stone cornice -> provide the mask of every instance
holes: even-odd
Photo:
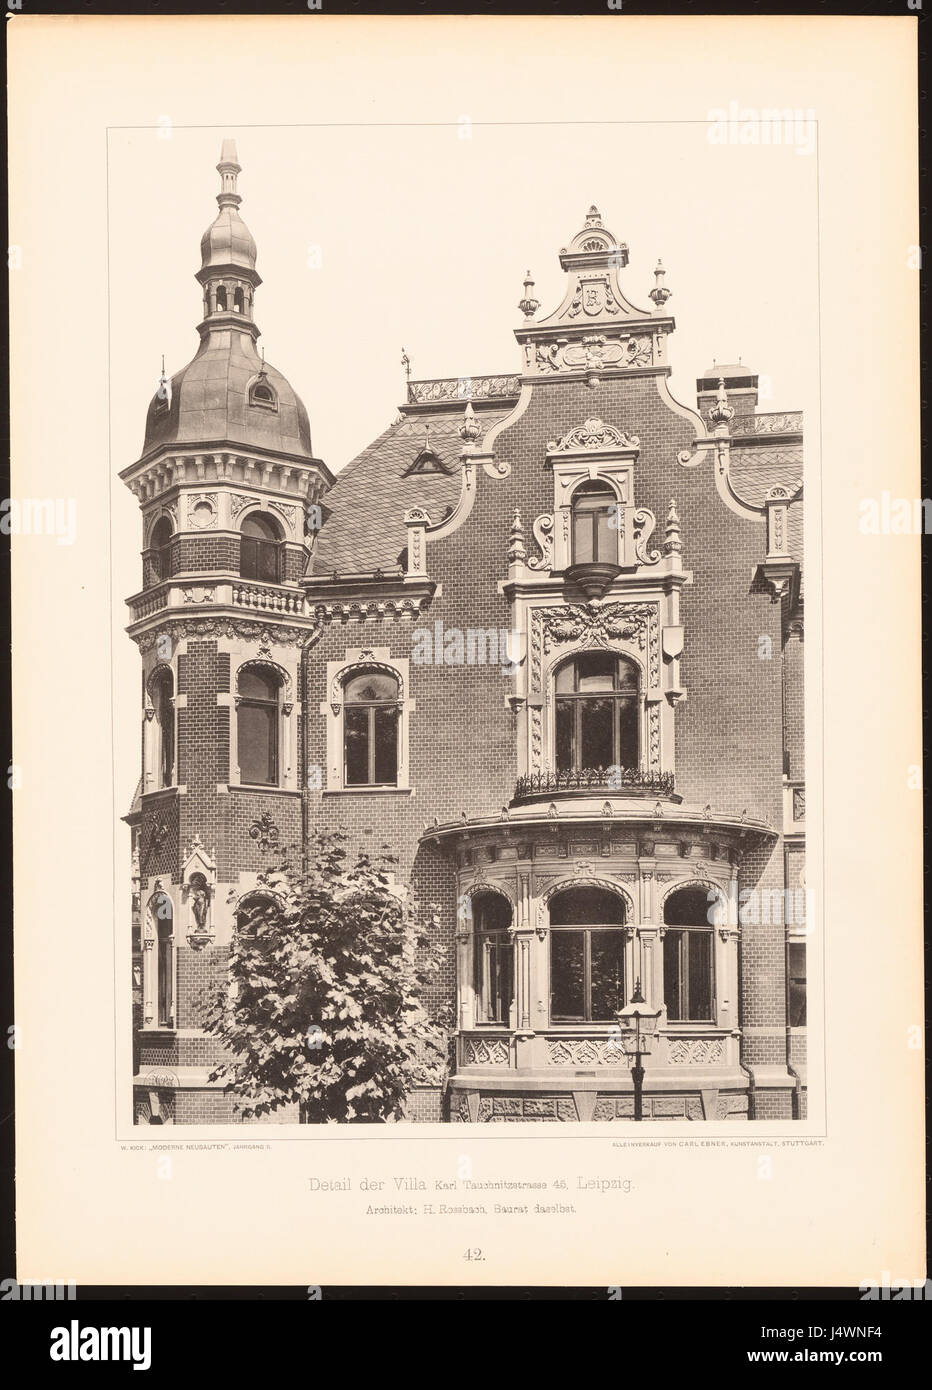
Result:
[[[272,616],[260,615],[255,618],[215,611],[182,617],[178,612],[169,610],[152,615],[129,627],[127,631],[142,651],[146,651],[156,644],[163,635],[167,635],[174,641],[189,639],[214,640],[220,638],[237,638],[262,644],[303,647],[312,644],[320,634],[320,623],[315,615],[302,624],[292,621],[284,623]]]
[[[497,816],[463,816],[461,820],[425,826],[420,838],[422,842],[441,844],[467,840],[482,832],[508,837],[555,836],[575,828],[584,829],[590,836],[597,831],[635,832],[645,841],[678,841],[691,833],[713,834],[746,848],[777,837],[779,832],[767,822],[744,813],[724,812],[658,799],[654,794],[625,797],[617,793],[595,796],[580,791],[579,796],[561,799],[560,804],[510,807]]]
[[[292,475],[309,483],[319,478],[329,488],[335,478],[322,459],[247,446],[228,440],[186,443],[176,441],[161,445],[120,471],[119,476],[142,501],[167,491],[170,487],[188,484],[226,484],[250,487],[269,486],[261,480],[277,469],[279,476],[277,490],[293,495],[297,492],[307,494],[308,486],[292,488],[288,486]],[[245,467],[250,475],[236,477],[233,470]]]
[[[303,579],[302,584],[308,608],[321,621],[340,621],[387,617],[414,618],[440,591],[440,586],[426,576],[413,578],[398,573],[386,575],[373,572],[366,574],[337,575],[332,577],[314,576]]]

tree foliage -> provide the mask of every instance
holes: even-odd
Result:
[[[403,1119],[405,1096],[418,1084],[441,1084],[446,1063],[448,1033],[426,1008],[426,994],[444,955],[423,929],[424,914],[409,893],[393,884],[390,854],[374,860],[362,852],[351,862],[341,832],[317,835],[297,864],[286,856],[263,877],[232,942],[228,978],[219,985],[207,1009],[205,1028],[222,1042],[227,1058],[212,1075],[223,1082],[244,1117],[261,1117],[294,1102],[306,1122],[373,1122]]]

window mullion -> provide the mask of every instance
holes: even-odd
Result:
[[[592,1010],[591,1005],[591,933],[588,929],[583,931],[584,947],[583,967],[584,1003],[584,1021],[591,1021]]]
[[[689,960],[688,945],[689,935],[688,931],[681,931],[680,936],[680,971],[679,1006],[680,1020],[689,1021],[689,1006],[688,973]]]

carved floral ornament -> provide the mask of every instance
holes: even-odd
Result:
[[[272,640],[269,628],[262,624],[246,620],[218,618],[181,619],[163,622],[159,627],[132,635],[142,653],[151,650],[162,639],[169,637],[173,643],[187,639],[216,640],[220,638],[237,639],[267,643]],[[320,635],[320,623],[316,619],[313,624],[306,627],[295,627],[275,624],[274,641],[276,645],[301,647],[312,644]]]
[[[658,606],[654,603],[613,603],[603,607],[596,601],[585,606],[568,604],[560,607],[531,609],[531,665],[532,687],[538,691],[542,688],[543,658],[550,655],[554,647],[573,643],[611,648],[613,643],[626,642],[647,654],[649,688],[659,688],[661,675]]]
[[[280,832],[278,827],[273,821],[271,815],[268,811],[263,811],[261,815],[253,822],[249,829],[250,838],[257,842],[260,849],[267,852],[277,847],[280,841]]]
[[[639,437],[629,435],[595,417],[586,420],[583,424],[568,432],[559,442],[551,441],[547,445],[548,454],[562,453],[581,450],[625,449],[634,450],[639,447]]]
[[[543,374],[564,370],[594,372],[611,368],[619,369],[650,366],[653,362],[653,344],[650,336],[628,335],[610,338],[602,334],[594,334],[583,338],[581,342],[570,342],[564,337],[551,342],[526,343],[527,367]],[[591,309],[587,312],[599,312]]]

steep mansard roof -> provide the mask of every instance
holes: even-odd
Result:
[[[460,467],[462,411],[442,410],[403,416],[341,470],[325,498],[326,508],[332,512],[321,531],[312,560],[311,573],[322,574],[393,568],[407,544],[407,532],[403,519],[406,511],[416,506],[425,508],[435,522],[456,505],[461,490]],[[484,434],[511,412],[511,404],[476,411]],[[417,460],[426,452],[437,457],[443,472],[426,459],[418,469]]]

